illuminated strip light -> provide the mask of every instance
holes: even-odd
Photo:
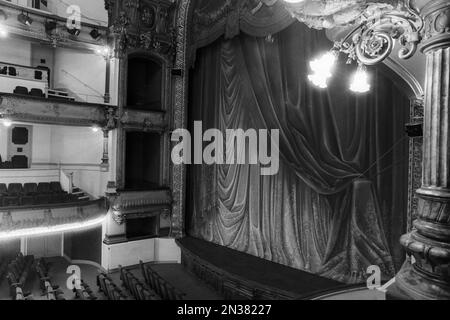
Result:
[[[91,220],[75,223],[54,226],[46,227],[42,227],[27,229],[17,230],[9,232],[0,232],[0,241],[9,240],[15,238],[34,236],[41,236],[70,231],[75,231],[79,230],[88,229],[95,226],[100,225],[106,220],[106,216],[102,216]]]

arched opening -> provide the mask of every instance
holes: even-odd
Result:
[[[147,57],[141,56],[134,56],[129,58],[128,63],[127,97],[127,107],[133,109],[156,111],[163,109],[162,102],[163,87],[162,85],[163,79],[162,64]]]
[[[260,38],[243,35],[231,40],[221,39],[198,51],[195,68],[190,76],[188,128],[195,121],[202,121],[204,130],[214,128],[224,130],[242,128],[270,129],[279,128],[290,138],[281,143],[280,173],[271,177],[260,177],[259,168],[251,165],[223,166],[192,166],[188,167],[186,231],[189,235],[276,262],[347,283],[357,283],[364,280],[367,263],[380,265],[387,278],[392,277],[404,261],[405,255],[397,241],[407,226],[408,181],[408,138],[403,127],[409,120],[410,94],[396,84],[396,78],[384,67],[370,69],[373,87],[371,94],[355,95],[349,92],[348,85],[354,67],[346,66],[343,60],[333,82],[325,92],[311,88],[307,81],[310,59],[320,51],[329,48],[330,44],[323,34],[296,23],[274,36],[274,43]],[[342,189],[335,187],[347,179],[349,183]],[[306,48],[302,44],[306,42],[315,44]],[[343,178],[334,179],[345,171]],[[338,170],[328,176],[333,167]]]

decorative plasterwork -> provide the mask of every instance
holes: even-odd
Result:
[[[424,42],[421,50],[429,50],[439,46],[450,45],[450,8],[447,2],[443,1],[441,2],[436,2],[432,5],[427,5],[423,10],[422,14],[425,18],[424,19]]]
[[[123,113],[120,119],[119,119],[124,129],[132,129],[146,131],[155,131],[162,132],[168,130],[168,124],[167,117],[165,112],[151,112],[135,110],[130,109],[126,109]]]
[[[141,218],[153,215],[158,212],[166,214],[170,212],[172,200],[170,192],[167,190],[162,190],[158,191],[147,191],[125,192],[120,192],[116,194],[110,194],[109,197],[110,211],[115,222],[121,225],[128,219],[139,217]]]
[[[418,198],[416,195],[416,191],[421,187],[422,177],[423,137],[415,137],[410,139],[409,148],[409,158],[408,193],[408,231],[412,230],[414,221],[417,217],[418,207]],[[424,108],[424,103],[423,99],[417,99],[412,101],[410,113],[410,122],[416,124],[423,124]]]
[[[156,1],[152,0],[129,0],[123,1],[109,0],[105,0],[105,7],[108,11],[110,30],[116,57],[120,58],[124,58],[129,50],[140,49],[145,50],[166,56],[168,60],[173,60],[175,52],[175,30],[174,26],[175,8],[175,3],[165,0]]]
[[[188,79],[186,76],[188,73],[188,65],[187,60],[188,52],[187,48],[188,30],[188,23],[190,6],[191,0],[180,0],[179,5],[177,19],[177,42],[175,62],[175,68],[183,71],[183,76],[175,77],[173,84],[174,97],[173,118],[173,128],[187,128],[187,107]],[[172,165],[172,196],[173,200],[172,211],[172,237],[180,238],[185,235],[185,208],[186,186],[186,168],[182,165]]]
[[[6,114],[8,118],[14,121],[18,121],[48,124],[65,125],[88,126],[97,125],[101,126],[110,125],[114,125],[110,116],[115,113],[116,108],[111,106],[105,105],[70,102],[28,97],[11,94],[0,93],[0,114]]]

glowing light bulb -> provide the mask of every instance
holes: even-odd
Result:
[[[8,32],[7,30],[4,26],[0,25],[0,38],[4,38],[8,36]]]
[[[98,50],[97,48],[96,53],[105,57],[109,56],[110,52],[110,49],[108,47],[104,47],[99,49]]]
[[[368,75],[364,68],[360,67],[358,69],[353,76],[350,87],[350,90],[356,93],[365,93],[371,90],[371,86],[369,83]]]
[[[11,127],[12,125],[12,121],[8,119],[4,119],[2,122],[5,127]]]
[[[326,88],[327,86],[328,79],[332,77],[333,70],[337,59],[337,55],[333,52],[328,52],[321,57],[310,62],[310,67],[314,74],[308,75],[308,79],[315,85],[321,88]]]
[[[99,132],[100,128],[96,126],[95,126],[91,128],[94,133],[95,133]]]

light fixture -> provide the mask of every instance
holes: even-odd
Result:
[[[321,56],[321,57],[310,62],[310,66],[313,74],[308,75],[308,79],[316,86],[320,88],[327,88],[328,84],[328,80],[332,77],[332,75],[337,58],[337,51],[330,51]]]
[[[49,21],[46,21],[45,24],[45,30],[47,34],[51,34],[57,27],[57,22],[53,20]]]
[[[2,120],[2,124],[6,127],[10,127],[12,126],[12,122],[11,120],[7,118],[3,118]]]
[[[99,132],[100,130],[100,128],[96,125],[92,127],[91,130],[95,133]]]
[[[33,20],[30,16],[29,18],[28,12],[26,16],[22,11],[22,13],[18,15],[18,21],[25,25],[30,26],[33,22]]]
[[[371,87],[368,80],[368,75],[363,65],[360,65],[357,70],[354,74],[351,81],[350,90],[356,93],[365,93],[369,91],[370,91]]]
[[[81,32],[81,30],[77,28],[73,27],[75,28],[67,28],[67,32],[72,35],[76,36],[80,36],[79,35]]]
[[[104,46],[99,48],[94,51],[99,55],[103,56],[104,59],[109,59],[111,55],[111,50],[108,46]]]
[[[329,4],[335,1],[300,0],[284,0],[287,9],[293,17],[313,28],[318,29],[340,27],[351,25],[356,26],[342,40],[335,43],[332,51],[342,52],[348,56],[347,64],[351,64],[355,60],[360,67],[353,77],[351,90],[357,92],[367,92],[370,88],[367,74],[362,66],[375,65],[383,61],[390,56],[393,51],[395,40],[403,47],[399,51],[399,59],[409,59],[414,55],[422,38],[421,33],[424,27],[424,21],[417,10],[413,8],[411,0],[400,0],[396,6],[381,1],[368,6],[361,6],[357,9],[350,10],[344,4],[340,10],[337,6]],[[330,59],[323,57],[312,62],[311,67],[315,73],[308,76],[309,80],[318,87],[325,88],[332,72]],[[341,19],[334,19],[335,15]],[[318,9],[321,8],[320,15]]]
[[[8,31],[5,26],[4,27],[1,23],[0,25],[0,38],[4,38],[8,36]]]
[[[95,28],[91,30],[90,35],[93,39],[97,41],[101,39],[102,38],[102,34],[100,33],[98,29]]]

